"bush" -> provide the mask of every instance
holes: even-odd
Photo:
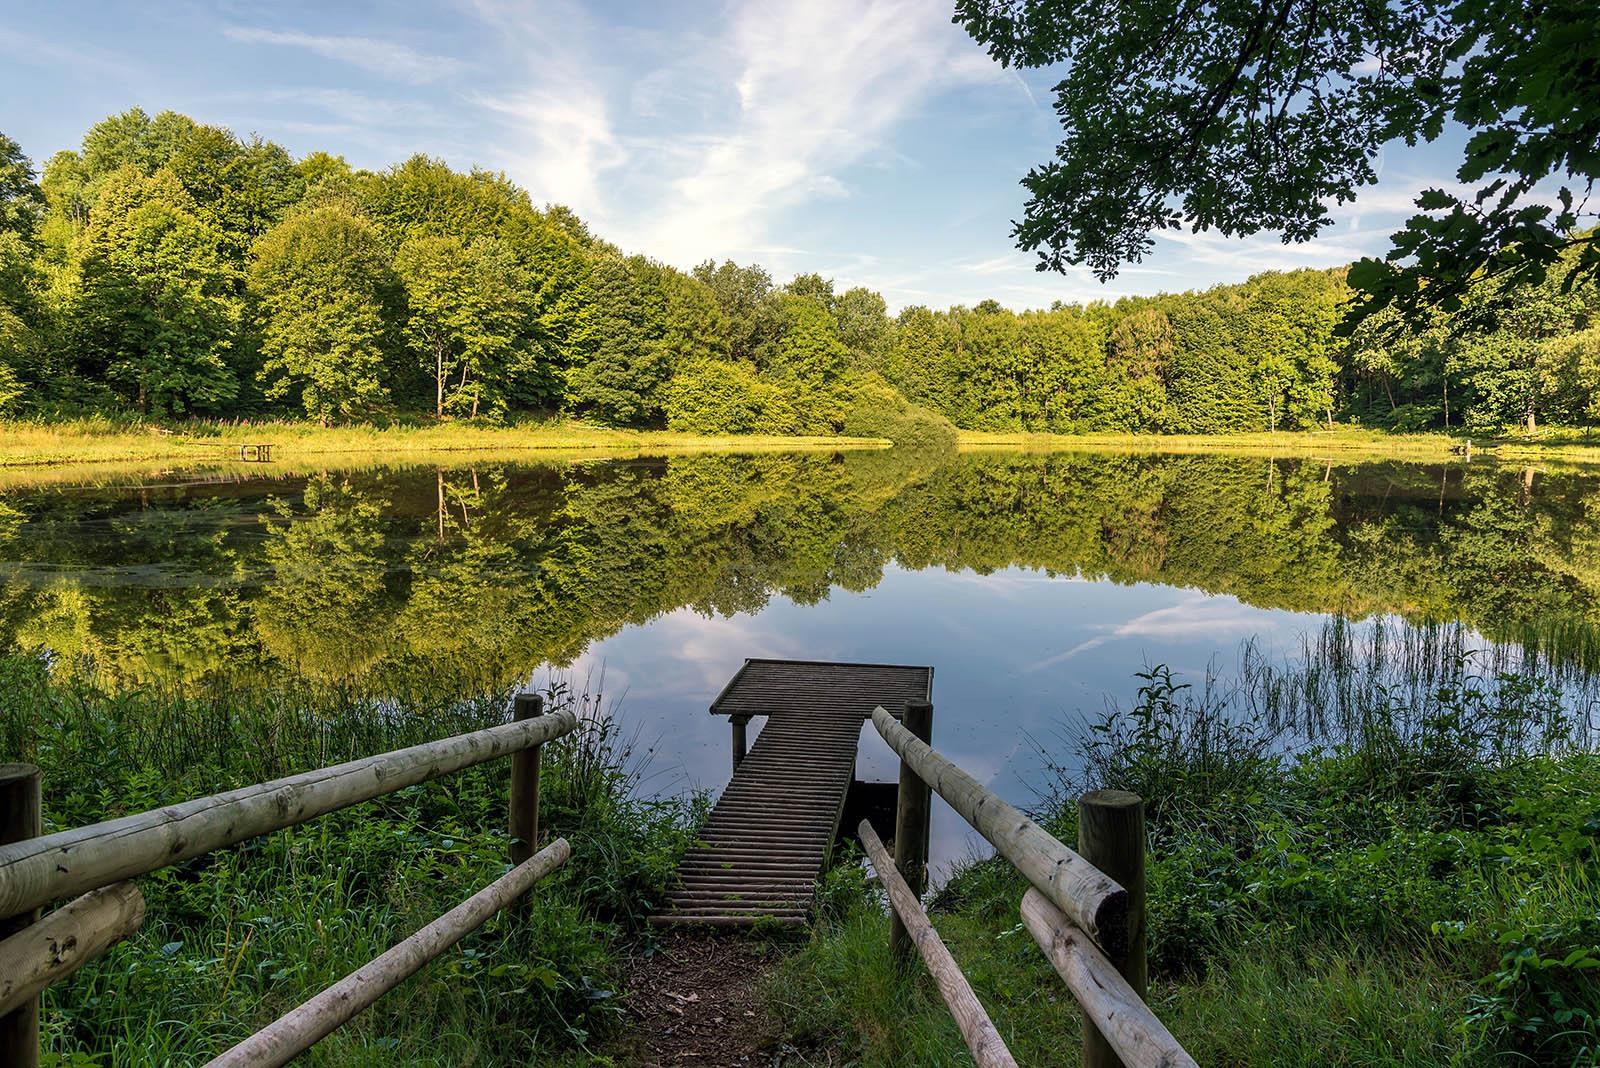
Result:
[[[769,399],[752,366],[741,362],[710,359],[691,361],[677,369],[667,387],[665,405],[668,427],[675,431],[704,434],[737,434],[755,431]]]
[[[878,376],[872,375],[855,384],[843,420],[843,431],[847,436],[881,438],[892,441],[897,446],[912,449],[946,451],[953,450],[957,441],[957,430],[946,418],[931,410],[914,404]]]

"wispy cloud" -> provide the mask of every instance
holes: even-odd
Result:
[[[450,122],[445,114],[431,105],[409,99],[381,96],[341,89],[303,88],[269,90],[249,95],[255,100],[313,107],[350,125],[359,128],[379,126],[443,126]]]
[[[1140,637],[1160,639],[1165,642],[1197,637],[1214,638],[1226,634],[1249,635],[1264,629],[1271,616],[1267,611],[1246,605],[1233,598],[1195,594],[1174,605],[1151,611],[1109,628],[1103,633],[1087,639],[1061,652],[1027,666],[1020,673],[1027,674],[1047,669],[1120,638]]]
[[[832,0],[779,7],[747,0],[735,4],[713,33],[675,37],[636,75],[616,60],[616,41],[565,6],[536,17],[484,0],[477,10],[520,41],[523,52],[537,42],[541,54],[573,57],[567,62],[530,64],[524,87],[479,98],[507,124],[503,163],[542,199],[562,199],[591,214],[620,242],[684,266],[706,256],[735,256],[771,243],[778,218],[801,204],[852,196],[848,168],[894,152],[891,140],[896,126],[940,89],[1007,77],[950,26],[945,5],[927,0]],[[648,48],[650,40],[641,32],[630,43]]]
[[[403,44],[369,37],[317,35],[294,31],[278,31],[255,27],[229,26],[222,32],[231,39],[243,43],[273,45],[304,49],[327,58],[343,62],[389,79],[424,84],[452,75],[462,69],[462,63],[452,58],[423,53]]]

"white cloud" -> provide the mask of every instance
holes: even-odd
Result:
[[[249,95],[254,100],[308,105],[335,117],[344,123],[359,128],[382,126],[443,126],[449,124],[446,116],[431,105],[407,99],[375,96],[350,90],[308,87],[304,88],[269,90]]]
[[[1142,614],[1121,624],[1106,628],[1106,632],[1087,639],[1063,651],[1020,669],[1023,674],[1037,672],[1054,666],[1120,638],[1136,637],[1161,639],[1166,642],[1187,638],[1203,637],[1209,639],[1228,634],[1253,635],[1265,629],[1265,625],[1272,617],[1271,612],[1246,605],[1232,597],[1193,594],[1176,604]]]
[[[585,12],[566,4],[534,16],[485,0],[477,10],[530,57],[523,86],[479,98],[506,124],[500,163],[540,198],[570,203],[618,243],[685,267],[705,257],[745,257],[771,243],[778,220],[797,205],[850,197],[848,168],[894,154],[890,139],[896,126],[935,93],[951,86],[1010,79],[949,23],[947,6],[939,0],[833,0],[778,6],[747,0],[735,3],[708,33],[675,32],[669,40],[591,25]]]
[[[227,37],[238,42],[301,48],[325,57],[347,63],[383,77],[420,84],[437,80],[461,70],[462,64],[455,59],[422,53],[402,44],[361,36],[324,36],[292,31],[276,31],[253,27],[231,26],[223,30]]]

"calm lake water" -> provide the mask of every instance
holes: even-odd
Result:
[[[242,664],[329,684],[384,688],[423,679],[475,692],[558,676],[604,696],[651,754],[649,790],[719,789],[729,773],[729,730],[706,706],[748,655],[934,665],[935,746],[1018,804],[1034,800],[1048,760],[1070,764],[1073,731],[1134,694],[1136,671],[1160,662],[1198,682],[1211,664],[1227,674],[1245,640],[1288,654],[1332,613],[1462,622],[1491,639],[1518,642],[1533,634],[1584,657],[1600,603],[1600,476],[1523,470],[1479,461],[1448,466],[1179,455],[969,453],[938,461],[889,452],[736,455],[371,469],[245,478],[196,472],[0,489],[0,647],[51,654],[60,671],[93,671],[107,685],[195,687]],[[961,820],[942,808],[935,817],[935,865],[946,864],[970,847]],[[894,758],[869,727],[862,740],[861,778],[893,779]]]

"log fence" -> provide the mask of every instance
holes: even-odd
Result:
[[[509,807],[510,871],[419,931],[210,1063],[238,1067],[282,1064],[326,1036],[524,894],[571,855],[564,838],[534,853],[538,841],[539,747],[573,731],[579,722],[571,710],[545,714],[539,697],[518,696],[511,722],[75,829],[41,835],[39,770],[31,765],[0,765],[0,1066],[34,1068],[40,1063],[39,994],[140,928],[146,907],[133,878],[501,757],[512,757]],[[69,897],[73,900],[40,919],[41,907]]]
[[[904,879],[868,820],[861,820],[857,832],[866,849],[867,856],[889,896],[893,914],[906,941],[913,945],[923,960],[958,1026],[978,1068],[1016,1068],[1016,1062],[920,904],[919,896]]]
[[[1079,1004],[1085,1019],[1082,1064],[1088,1068],[1195,1068],[1196,1063],[1144,1002],[1146,963],[1143,806],[1137,795],[1116,791],[1093,791],[1079,800],[1080,851],[1072,850],[931,747],[931,707],[924,722],[902,724],[881,706],[871,714],[875,728],[901,760],[901,798],[896,821],[896,860],[901,859],[900,837],[927,843],[929,806],[913,789],[908,803],[907,782],[922,783],[939,795],[1032,884],[1019,905],[1024,925]],[[861,835],[894,909],[891,949],[900,954],[907,938],[914,941],[944,991],[938,969],[958,970],[945,951],[937,968],[924,947],[930,937],[943,950],[901,868],[874,854],[875,834],[863,823]],[[973,1007],[992,1030],[980,1005],[946,995],[946,1001],[966,1038]],[[982,1060],[970,1036],[968,1046],[978,1064],[1007,1062]]]

